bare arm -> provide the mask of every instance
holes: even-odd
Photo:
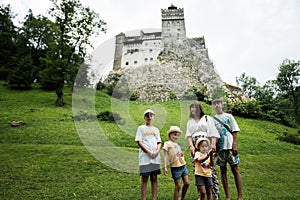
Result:
[[[156,157],[159,153],[161,148],[161,143],[158,143],[157,146],[157,150],[155,152],[151,152],[148,148],[146,148],[142,141],[139,141],[137,142],[139,146],[145,153],[149,154],[152,158]]]
[[[192,137],[191,136],[187,137],[187,138],[190,149],[190,152],[193,157],[195,153],[195,148],[193,144]]]
[[[214,153],[212,150],[209,154],[210,158],[210,165],[213,166],[214,166]]]
[[[207,160],[210,156],[210,153],[213,151],[210,150],[206,155],[200,154],[201,155],[193,160],[201,163],[202,163]]]
[[[236,155],[238,150],[237,145],[237,133],[239,132],[234,132],[232,133],[233,137],[233,142],[232,147],[233,155]]]
[[[164,150],[164,175],[167,176],[168,176],[167,162],[168,154],[166,150]]]
[[[216,137],[211,137],[211,148],[213,152],[216,152]]]
[[[145,153],[149,154],[153,153],[148,149],[146,148],[142,141],[137,141],[138,145]]]

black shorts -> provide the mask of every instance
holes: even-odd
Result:
[[[213,184],[212,177],[206,177],[198,175],[195,175],[195,178],[196,186],[203,186],[207,187],[207,188],[212,186]]]

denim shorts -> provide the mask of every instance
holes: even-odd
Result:
[[[175,180],[177,180],[181,178],[182,176],[182,178],[187,175],[188,175],[188,170],[185,164],[184,166],[178,167],[171,167],[172,178]]]
[[[223,151],[219,151],[217,156],[217,160],[216,164],[222,167],[227,165],[225,164],[228,163],[230,164],[228,165],[232,165],[231,166],[240,164],[240,160],[238,156],[238,155],[237,153],[234,157],[232,150],[221,150]]]

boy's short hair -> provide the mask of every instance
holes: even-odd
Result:
[[[222,99],[214,99],[212,102],[213,105],[216,104],[222,103],[221,104],[223,103]]]

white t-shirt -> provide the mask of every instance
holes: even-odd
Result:
[[[214,137],[219,138],[220,136],[220,135],[217,130],[212,117],[205,115],[197,122],[193,119],[190,119],[187,123],[187,128],[185,138],[190,137],[195,138],[193,137],[200,136],[204,136],[209,138]]]
[[[233,139],[233,137],[231,133],[223,126],[217,121],[215,120],[216,127],[219,132],[221,136],[221,139],[222,145],[220,149],[220,150],[225,149],[232,149]],[[221,114],[216,114],[215,117],[216,117],[229,127],[233,132],[239,132],[240,130],[238,125],[232,114],[228,113],[223,113]]]
[[[155,152],[157,149],[157,144],[162,142],[161,141],[159,129],[153,126],[150,126],[142,125],[138,127],[136,134],[135,141],[142,141],[146,148],[153,152]],[[154,158],[153,158],[149,155],[146,153],[140,148],[139,153],[139,165],[147,165],[151,163],[154,164],[160,164],[160,154],[159,154]]]

